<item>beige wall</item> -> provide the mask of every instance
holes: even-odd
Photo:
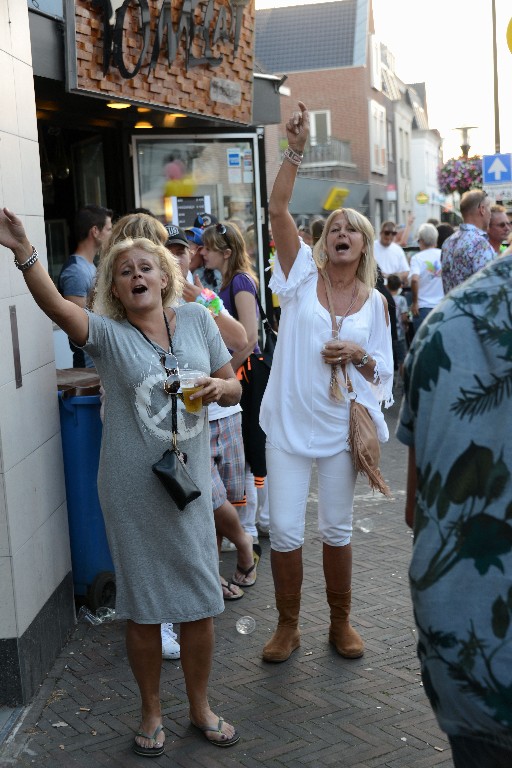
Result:
[[[69,541],[51,322],[39,310],[28,293],[21,273],[14,267],[12,253],[0,246],[0,640],[22,637],[41,610],[70,571]],[[27,3],[23,0],[0,0],[0,207],[7,206],[21,216],[31,239],[45,264],[45,239],[36,118]],[[16,388],[10,315],[10,307],[16,308],[23,386]]]

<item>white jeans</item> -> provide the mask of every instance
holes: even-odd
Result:
[[[334,456],[316,459],[290,454],[266,443],[266,453],[270,516],[270,537],[272,549],[281,552],[287,552],[301,547],[304,541],[305,517],[313,462],[316,461],[318,473],[318,528],[322,542],[332,546],[344,546],[350,543],[352,531],[353,503],[356,475],[349,451],[342,451]]]

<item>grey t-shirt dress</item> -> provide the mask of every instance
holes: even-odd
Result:
[[[150,467],[171,446],[171,399],[163,390],[165,373],[156,350],[128,321],[115,321],[89,312],[89,338],[84,348],[93,358],[106,393],[104,421],[98,476],[98,492],[116,575],[116,617],[141,623],[186,622],[213,616],[223,612],[224,604],[219,578],[218,556],[212,504],[208,415],[205,407],[196,415],[187,412],[178,398],[178,445],[188,456],[187,469],[201,490],[201,496],[180,512]],[[176,326],[173,338],[173,349],[181,368],[203,370],[208,375],[225,365],[231,358],[208,311],[198,304],[191,303],[176,307]]]

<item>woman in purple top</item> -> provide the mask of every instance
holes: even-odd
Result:
[[[219,295],[229,313],[244,326],[247,336],[247,345],[239,351],[232,352],[232,365],[244,387],[245,378],[240,370],[249,356],[253,352],[259,353],[258,338],[258,311],[256,298],[258,287],[258,280],[242,234],[235,223],[219,223],[207,227],[203,232],[203,240],[202,255],[206,269],[219,270],[222,276],[222,282]],[[237,506],[242,528],[253,537],[256,559],[260,550],[256,543],[258,534],[256,527],[256,495],[254,491],[254,479],[250,470],[250,446],[255,422],[259,430],[259,413],[255,414],[242,400],[242,429],[246,451],[246,486],[247,506]],[[254,574],[246,574],[244,569],[238,565],[232,581],[238,586],[245,587],[254,583]],[[262,452],[264,456],[264,440],[261,440]]]
[[[219,270],[222,275],[222,283],[219,295],[230,314],[241,322],[247,333],[248,341],[247,346],[233,354],[232,365],[236,372],[252,352],[259,352],[258,343],[258,317],[255,297],[258,289],[258,281],[249,255],[246,250],[245,243],[241,233],[236,225],[229,223],[219,223],[204,229],[202,253],[206,269]],[[235,306],[231,305],[233,296]]]

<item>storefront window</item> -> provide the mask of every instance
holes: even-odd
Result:
[[[63,18],[63,10],[64,0],[27,0],[29,9],[37,10],[52,16]]]
[[[243,233],[252,228],[258,229],[257,180],[254,173],[256,148],[254,137],[232,135],[226,138],[196,137],[143,137],[134,139],[134,152],[137,205],[148,209],[165,223],[172,222],[182,227],[193,226],[196,215],[204,212],[211,213],[221,221],[230,220],[238,224]]]
[[[104,167],[103,144],[100,138],[95,137],[77,143],[72,147],[73,157],[75,188],[75,197],[77,209],[84,205],[90,204],[106,206],[106,184]]]

